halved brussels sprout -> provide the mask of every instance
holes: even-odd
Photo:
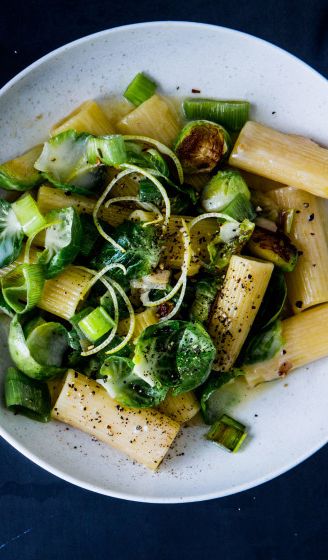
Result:
[[[69,349],[67,329],[59,323],[43,321],[35,324],[35,327],[31,330],[27,328],[30,333],[26,335],[17,315],[11,321],[8,340],[10,355],[17,368],[28,376],[37,379],[48,379],[63,374],[67,368],[63,367],[63,361],[65,353]]]
[[[247,185],[240,173],[235,170],[221,170],[216,174],[204,188],[201,197],[201,202],[203,209],[207,212],[218,212],[223,211],[238,195],[242,195],[249,201],[251,196]]]
[[[101,383],[108,392],[117,402],[123,406],[142,408],[154,407],[158,405],[165,399],[168,389],[157,384],[152,386],[135,374],[133,361],[129,358],[117,356],[109,356],[104,362],[100,370],[101,379],[96,380]]]
[[[89,163],[87,156],[88,143],[91,136],[86,133],[78,133],[73,130],[67,130],[53,137],[45,143],[41,154],[35,163],[35,168],[43,173],[43,176],[58,188],[83,194],[89,194],[97,187],[99,182],[104,177],[104,169],[99,159],[98,163]]]
[[[226,158],[231,147],[231,140],[229,134],[222,126],[207,120],[190,121],[181,131],[175,143],[174,148],[183,168],[186,173],[204,173],[212,171],[220,162]]]
[[[209,335],[200,324],[175,320],[169,320],[148,327],[143,331],[137,341],[134,358],[134,373],[150,385],[154,387],[158,385],[168,388],[172,387],[172,393],[176,395],[194,389],[205,382],[210,372],[216,351]]]
[[[210,268],[223,269],[228,266],[231,256],[235,254],[239,254],[242,250],[244,246],[249,240],[254,230],[254,225],[255,224],[246,219],[240,223],[236,221],[225,221],[220,227],[220,231],[208,245],[207,247],[210,258]]]
[[[22,227],[13,210],[10,203],[0,198],[0,268],[10,264],[17,258],[21,251],[24,234]]]
[[[269,261],[279,267],[282,271],[287,272],[293,271],[297,263],[298,255],[297,249],[286,235],[280,232],[272,232],[259,227],[256,227],[248,243],[248,248],[253,256]]]

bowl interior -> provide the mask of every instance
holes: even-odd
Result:
[[[159,83],[162,93],[189,97],[193,88],[201,90],[201,96],[227,98],[245,98],[252,102],[252,118],[282,130],[305,135],[327,144],[328,89],[326,80],[304,64],[287,53],[258,39],[235,31],[203,24],[167,22],[127,26],[107,31],[82,39],[60,49],[38,61],[5,86],[0,93],[0,127],[6,142],[0,143],[0,161],[10,158],[45,139],[51,125],[87,98],[103,99],[111,95],[119,95],[138,71],[146,71]],[[44,426],[13,414],[0,407],[0,432],[12,445],[46,469],[76,484],[108,495],[143,501],[173,502],[198,500],[226,495],[253,486],[287,470],[312,453],[327,441],[328,413],[324,396],[327,360],[322,360],[290,375],[287,381],[276,382],[257,389],[250,394],[241,386],[238,396],[228,400],[225,409],[251,428],[249,442],[237,455],[226,454],[204,439],[204,426],[196,425],[185,428],[158,473],[150,473],[113,450],[81,433],[54,422]],[[0,323],[2,339],[5,347],[6,319]],[[1,358],[1,369],[3,373],[7,358],[5,350]]]

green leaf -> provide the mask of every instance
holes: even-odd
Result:
[[[117,356],[109,356],[104,362],[101,368],[100,373],[101,379],[98,379],[108,392],[117,402],[123,406],[142,408],[149,407],[153,407],[159,405],[164,399],[167,393],[167,389],[159,385],[151,386],[145,381],[139,377],[134,372],[134,364],[132,360],[128,358]]]
[[[46,278],[52,278],[61,272],[66,266],[74,261],[80,250],[82,242],[82,228],[80,218],[75,208],[71,207],[51,210],[46,216],[48,223],[59,220],[59,222],[48,228],[46,232],[45,243],[45,249],[38,258],[38,262],[44,266]]]
[[[209,318],[210,310],[219,289],[223,285],[224,275],[216,275],[210,276],[206,276],[198,280],[196,284],[196,288],[190,312],[190,317],[193,321],[197,321],[204,324]]]
[[[204,419],[207,424],[210,424],[216,420],[216,418],[211,409],[211,398],[216,395],[223,386],[237,378],[239,376],[244,374],[240,369],[234,368],[228,372],[213,372],[205,383],[205,384],[200,387],[198,394],[199,394],[201,409]]]
[[[13,211],[10,203],[0,198],[0,268],[1,268],[10,264],[18,257],[21,251],[24,235],[22,227]]]
[[[211,367],[216,354],[216,350],[210,337],[207,332],[200,324],[194,323],[187,323],[183,328],[183,333],[178,346],[176,356],[176,365],[179,375],[179,382],[177,386],[173,388],[173,395],[178,395],[184,392],[192,390],[205,382],[211,370]]]
[[[260,328],[265,328],[267,327],[279,318],[284,308],[287,297],[287,288],[285,276],[281,269],[275,267],[271,276],[270,281],[258,313],[255,320],[254,328],[258,330]]]
[[[206,380],[210,372],[215,355],[215,348],[208,334],[201,325],[185,321],[169,320],[148,327],[143,331],[138,339],[133,360],[135,365],[134,373],[152,386],[160,385],[167,388],[172,387],[175,395],[194,389]]]
[[[112,263],[120,263],[126,267],[127,271],[126,275],[119,269],[113,269],[106,274],[116,280],[124,286],[127,286],[130,280],[144,276],[150,273],[152,269],[156,267],[159,261],[160,251],[158,236],[156,229],[150,225],[144,228],[141,224],[130,221],[126,221],[117,227],[112,235],[113,239],[122,247],[126,250],[124,253],[109,243],[104,243],[101,249],[91,262],[92,266],[99,270],[105,266]]]
[[[243,364],[251,364],[268,360],[275,356],[283,347],[283,341],[281,321],[277,320],[273,323],[270,323],[269,326],[252,336],[246,347],[245,351],[243,354]]]
[[[104,170],[101,164],[93,164],[89,163],[87,155],[89,138],[93,138],[88,133],[78,133],[74,130],[67,130],[53,137],[45,143],[41,155],[35,163],[35,168],[42,172],[44,176],[53,184],[57,187],[65,190],[82,194],[90,194],[97,188],[104,175]]]
[[[254,228],[254,224],[246,219],[240,223],[235,221],[233,222],[224,222],[220,227],[220,231],[207,246],[210,258],[211,268],[213,269],[217,268],[220,270],[228,266],[232,255],[239,254],[252,235]]]

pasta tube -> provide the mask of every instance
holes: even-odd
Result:
[[[295,211],[289,236],[300,252],[297,264],[294,270],[286,275],[289,300],[295,314],[307,308],[328,301],[328,283],[327,279],[328,263],[328,249],[323,218],[321,214],[321,207],[322,201],[310,193],[291,187],[287,187],[272,191],[270,195],[280,208]]]
[[[114,129],[107,116],[96,102],[92,100],[88,100],[74,110],[53,126],[51,130],[51,135],[53,136],[70,129],[74,129],[78,132],[87,132],[94,135],[101,135],[112,134],[114,133]]]
[[[140,313],[135,313],[135,327],[133,333],[133,339],[137,338],[145,328],[158,322],[159,318],[156,313],[156,308],[150,308]],[[122,336],[126,335],[129,329],[130,321],[129,319],[122,319],[119,323],[117,333]]]
[[[71,194],[67,195],[63,190],[50,187],[46,185],[41,185],[38,192],[37,203],[40,210],[43,215],[53,209],[57,209],[71,206],[75,207],[78,212],[92,215],[97,200],[80,195]],[[131,213],[131,208],[128,208],[114,204],[106,208],[102,206],[97,216],[115,227],[122,223]]]
[[[134,409],[124,408],[116,403],[98,383],[69,369],[66,376],[65,383],[52,411],[53,418],[66,423],[83,431],[125,453],[132,459],[153,470],[158,467],[179,431],[180,425],[157,410],[151,409]]]
[[[212,337],[217,350],[217,355],[213,366],[214,370],[224,372],[229,370],[234,364],[246,339],[259,308],[268,285],[273,269],[273,264],[245,257],[233,255],[231,259],[223,286],[213,306],[208,328],[209,333]]]
[[[276,181],[274,181],[268,178],[251,173],[247,171],[241,170],[241,173],[246,182],[248,187],[256,191],[265,192],[263,193],[269,192],[275,189],[279,189],[285,187],[285,185]]]
[[[92,277],[89,273],[80,269],[78,266],[70,265],[65,268],[63,272],[52,279],[46,280],[43,289],[42,294],[37,306],[64,319],[69,319],[75,312],[84,290]],[[0,269],[0,278],[15,268],[19,264],[24,263],[24,254],[25,250],[24,248],[17,260],[7,267]],[[31,247],[30,254],[30,262],[35,262],[37,257],[37,249]]]
[[[43,290],[41,298],[37,305],[42,309],[67,320],[74,315],[82,294],[85,288],[91,280],[92,275],[76,266],[71,265],[66,267],[62,273],[55,277],[46,281]]]
[[[321,197],[328,198],[328,150],[321,147],[309,139],[300,136],[285,134],[255,122],[249,121],[244,126],[236,142],[229,159],[231,165],[285,184],[291,185]]]
[[[243,370],[245,374],[245,378],[249,386],[254,387],[260,383],[273,380],[284,376],[290,371],[324,357],[328,355],[328,331],[326,327],[328,320],[328,304],[326,303],[309,309],[298,315],[293,316],[282,321],[282,335],[284,342],[282,350],[271,359],[265,361],[243,366]]]
[[[177,115],[166,101],[157,95],[154,95],[116,123],[117,130],[123,134],[147,136],[170,146],[177,136],[180,128],[179,120]]]
[[[198,401],[194,393],[192,391],[184,393],[177,396],[174,396],[169,392],[164,401],[156,408],[160,411],[174,420],[180,423],[184,423],[189,421],[199,412],[200,406]]]
[[[198,273],[201,265],[201,261],[208,261],[208,256],[207,245],[218,231],[219,227],[216,220],[210,219],[200,221],[191,231],[191,239],[192,259],[188,269],[188,277]],[[180,231],[182,224],[180,216],[171,216],[165,235],[163,242],[162,257],[162,261],[165,267],[169,269],[181,269],[183,258],[183,242]],[[183,217],[187,223],[191,218],[187,217]]]

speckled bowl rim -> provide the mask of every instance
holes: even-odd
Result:
[[[134,494],[109,490],[97,485],[88,483],[81,479],[70,475],[58,468],[53,467],[50,463],[41,459],[34,453],[30,452],[28,448],[15,440],[4,428],[0,425],[0,435],[19,452],[43,469],[60,478],[77,486],[106,496],[138,502],[169,504],[197,502],[228,496],[250,489],[269,481],[281,475],[300,464],[324,446],[328,441],[327,437],[315,445],[298,458],[271,472],[250,482],[227,488],[223,491],[215,491],[205,494],[178,498],[148,497],[143,498]],[[220,26],[205,23],[173,20],[163,21],[155,21],[124,25],[100,31],[75,40],[60,47],[43,56],[28,66],[15,76],[0,89],[0,97],[32,71],[43,63],[50,61],[57,56],[74,47],[107,35],[115,35],[123,30],[127,31],[142,28],[146,29],[161,24],[185,27],[192,27],[212,30],[217,29],[220,33],[233,34],[246,38],[258,43],[259,47],[266,45],[283,54],[301,65],[316,78],[322,80],[324,85],[328,86],[326,78],[306,63],[294,55],[270,42],[244,32]]]

